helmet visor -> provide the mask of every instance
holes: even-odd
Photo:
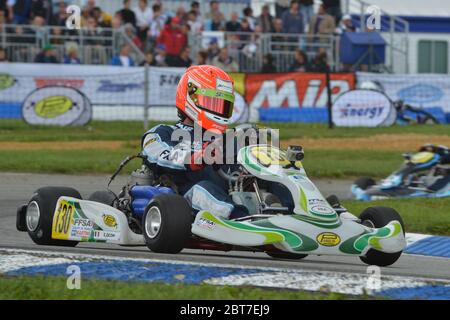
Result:
[[[189,95],[196,105],[198,107],[204,110],[224,118],[230,118],[232,115],[234,103],[234,95],[230,93],[216,90],[214,89],[199,89],[195,87],[189,89]]]

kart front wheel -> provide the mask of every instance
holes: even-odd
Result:
[[[299,260],[304,258],[308,256],[309,255],[303,254],[296,254],[287,252],[283,252],[279,251],[281,252],[266,252],[267,255],[273,258],[278,259],[295,260]]]
[[[159,253],[178,253],[184,248],[191,236],[191,230],[193,219],[191,209],[186,199],[179,195],[173,194],[161,194],[154,197],[147,207],[143,216],[142,227],[146,245],[151,251]]]
[[[363,190],[367,190],[370,187],[376,184],[375,180],[369,177],[361,177],[357,179],[356,179],[353,184]]]
[[[376,206],[374,207],[370,207],[366,209],[361,213],[360,218],[362,224],[372,228],[380,228],[385,226],[389,223],[394,220],[399,221],[403,229],[403,233],[405,232],[404,223],[400,215],[397,211],[392,208],[380,206]],[[392,265],[394,263],[398,260],[402,253],[402,251],[393,253],[387,253],[383,252],[373,249],[369,249],[365,257],[359,257],[363,262],[369,265],[386,266]]]
[[[81,199],[81,195],[75,189],[64,187],[44,187],[37,190],[29,202],[26,208],[25,215],[26,230],[33,241],[34,242],[39,245],[48,245],[74,247],[79,243],[76,241],[69,241],[52,239],[52,235],[53,217],[58,199],[62,196],[72,197],[74,198]]]

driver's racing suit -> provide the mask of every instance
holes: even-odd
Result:
[[[212,165],[200,165],[193,163],[185,164],[186,156],[190,156],[201,150],[205,143],[204,141],[194,141],[194,128],[180,122],[174,125],[158,125],[146,132],[142,139],[142,145],[143,155],[146,156],[145,164],[151,169],[157,179],[164,177],[168,177],[174,188],[178,193],[186,198],[195,212],[202,210],[208,210],[215,214],[224,218],[236,218],[248,215],[249,213],[246,207],[234,204],[231,198],[227,192],[228,188],[228,183],[223,180],[214,169]],[[291,196],[286,197],[287,190],[279,184],[272,184],[270,192],[274,193],[282,200],[282,204],[289,207],[293,207]],[[177,141],[172,141],[172,133],[179,128],[189,133],[192,141],[190,146],[182,145]]]

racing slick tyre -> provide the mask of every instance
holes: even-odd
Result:
[[[143,216],[142,225],[143,232],[146,245],[151,251],[159,253],[178,253],[184,248],[191,236],[191,228],[194,216],[188,203],[184,197],[176,194],[161,194],[154,197],[147,207]]]
[[[308,256],[307,254],[297,254],[286,252],[266,252],[267,255],[273,258],[278,259],[295,260],[299,260],[304,258]]]
[[[374,206],[366,209],[360,214],[361,224],[374,228],[379,228],[383,227],[393,220],[399,221],[402,227],[404,234],[405,232],[404,223],[401,217],[397,211],[392,208],[380,206]],[[369,249],[365,257],[359,257],[363,262],[369,265],[386,266],[392,265],[394,263],[398,260],[402,253],[402,251],[393,253],[387,253],[383,252],[373,249]]]
[[[90,196],[88,199],[88,200],[97,202],[102,203],[107,205],[112,206],[116,198],[114,194],[110,191],[106,190],[101,190],[103,191],[96,191],[92,194]]]
[[[27,205],[25,218],[27,231],[32,240],[39,245],[48,245],[74,247],[79,243],[76,241],[69,241],[52,239],[52,231],[53,217],[58,199],[62,196],[66,196],[80,199],[82,198],[79,192],[74,189],[65,187],[44,187],[37,190]]]
[[[365,190],[372,186],[376,184],[375,180],[369,177],[361,177],[357,179],[352,183],[363,190]]]

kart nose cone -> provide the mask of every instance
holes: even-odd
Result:
[[[37,229],[39,222],[40,216],[40,212],[38,204],[34,201],[27,206],[26,215],[26,223],[28,230],[33,231]]]

